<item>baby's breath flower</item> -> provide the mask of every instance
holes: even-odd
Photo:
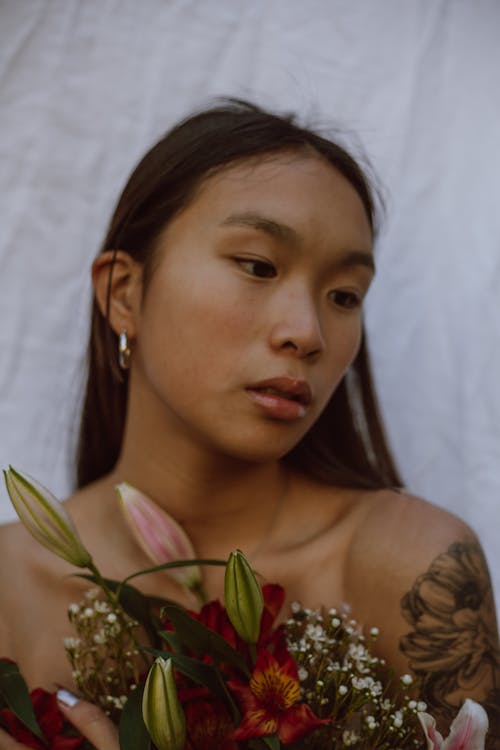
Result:
[[[365,719],[366,723],[369,730],[372,730],[376,728],[377,724],[376,720],[375,719],[372,715],[369,715],[365,717]]]
[[[349,616],[348,610],[330,610],[324,621],[320,612],[296,606],[286,625],[288,647],[297,664],[302,698],[319,717],[332,719],[330,723],[303,739],[303,748],[329,747],[334,750],[349,746],[356,750],[368,747],[372,750],[377,748],[420,747],[414,737],[421,735],[416,712],[408,707],[409,699],[408,693],[414,682],[410,675],[398,680],[382,659],[373,655],[371,649],[379,633],[378,628],[369,629],[370,638],[365,639],[359,624]]]
[[[359,738],[357,734],[353,731],[349,730],[347,730],[343,732],[342,739],[343,743],[345,746],[349,746],[353,745],[357,742]]]
[[[403,725],[403,716],[401,711],[397,711],[391,718],[393,719],[393,723],[394,727],[399,728]]]
[[[412,685],[413,684],[413,680],[412,676],[408,674],[403,674],[400,679],[403,685],[408,686]]]
[[[65,649],[72,667],[73,678],[79,692],[90,701],[101,706],[114,720],[118,718],[124,702],[123,697],[130,691],[131,685],[138,683],[140,679],[137,644],[134,631],[138,623],[127,615],[120,606],[97,598],[99,593],[96,588],[86,592],[82,603],[69,605],[68,611],[69,620],[76,629],[77,637],[69,637],[64,640]]]

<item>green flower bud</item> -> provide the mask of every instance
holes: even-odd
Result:
[[[259,637],[261,618],[263,610],[263,599],[262,592],[251,567],[242,552],[238,550],[230,554],[226,567],[225,576],[225,604],[228,616],[232,624],[242,639],[248,643],[253,644],[257,643]]]
[[[186,738],[185,716],[177,694],[172,660],[158,657],[153,664],[147,676],[143,697],[142,710],[144,722],[153,742],[158,750],[183,750]]]
[[[9,467],[9,471],[4,471],[6,486],[12,503],[21,521],[36,540],[55,554],[79,568],[87,568],[92,562],[91,556],[84,546],[70,517],[63,506],[48,490],[33,479]]]

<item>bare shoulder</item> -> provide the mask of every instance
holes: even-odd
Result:
[[[374,572],[383,570],[390,571],[392,581],[408,579],[408,584],[421,567],[429,563],[452,544],[458,542],[468,545],[478,545],[477,539],[471,528],[463,521],[456,516],[422,499],[404,492],[384,490],[363,495],[360,501],[361,508],[351,547],[351,560],[353,565],[365,565]]]
[[[29,534],[19,522],[11,522],[0,525],[0,564],[4,573],[8,571],[9,575],[3,575],[0,579],[0,595],[3,595],[5,591],[11,589],[12,581],[12,575],[16,575],[18,570],[24,572],[35,549],[35,545],[32,540]]]
[[[19,591],[26,590],[26,583],[27,573],[30,569],[34,547],[33,541],[21,524],[13,522],[0,525],[0,567],[2,571],[0,578],[0,656],[6,656],[12,654],[12,631],[18,605]]]
[[[476,699],[489,709],[491,725],[498,731],[500,696],[498,692],[500,661],[495,609],[487,564],[479,541],[470,527],[455,516],[419,498],[403,493],[384,491],[362,501],[363,510],[351,542],[346,569],[346,589],[355,610],[365,622],[381,627],[380,647],[385,656],[402,671],[412,671],[419,681],[422,698],[440,715],[445,727],[465,697]]]

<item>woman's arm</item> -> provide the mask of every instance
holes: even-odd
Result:
[[[488,713],[490,722],[490,737],[500,738],[500,658],[494,602],[487,564],[479,542],[469,530],[468,536],[453,542],[437,556],[423,573],[417,576],[414,583],[401,600],[401,610],[409,630],[400,638],[400,649],[407,658],[411,669],[419,679],[421,695],[441,723],[449,725],[464,697],[470,697],[481,703]]]
[[[352,559],[360,561],[352,575],[348,589],[353,591],[354,614],[366,624],[380,626],[381,634],[379,644],[382,655],[401,672],[409,672],[417,678],[421,699],[427,703],[429,712],[434,715],[444,734],[466,697],[482,704],[488,713],[490,724],[487,748],[497,748],[500,735],[500,654],[494,601],[486,560],[477,538],[468,526],[452,515],[417,498],[387,492],[374,502],[353,544]]]

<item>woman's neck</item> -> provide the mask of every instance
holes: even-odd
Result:
[[[192,541],[198,556],[221,555],[237,547],[251,551],[272,533],[280,507],[288,491],[289,473],[279,461],[254,463],[211,454],[201,450],[165,450],[145,453],[142,448],[134,449],[131,442],[127,441],[119,461],[109,477],[110,484],[126,481],[140,490],[168,512],[181,524]]]

